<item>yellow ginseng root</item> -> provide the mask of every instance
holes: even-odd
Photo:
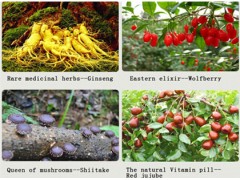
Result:
[[[106,53],[92,41],[90,37],[85,34],[80,34],[79,36],[82,42],[90,49],[91,53],[93,56],[98,57],[101,55],[109,56],[106,54],[108,53]]]
[[[45,64],[49,67],[63,69],[61,68],[65,68],[64,71],[73,68],[77,67],[77,68],[81,67],[88,71],[107,69],[104,67],[108,67],[111,69],[118,65],[113,60],[118,60],[118,53],[105,51],[108,47],[105,42],[96,40],[91,33],[86,27],[84,23],[80,24],[73,28],[65,29],[67,28],[62,29],[57,26],[51,26],[42,22],[33,24],[31,33],[29,37],[22,46],[15,51],[14,56],[19,64],[23,66],[29,66],[34,63],[39,63]]]
[[[81,25],[80,23],[80,29],[79,27],[80,33],[82,33],[88,35],[88,31],[84,24],[86,23],[82,23]]]
[[[76,40],[77,39],[72,38],[72,45],[77,52],[81,54],[81,53],[86,54],[86,53],[90,53],[90,51],[88,50]]]
[[[38,46],[41,39],[41,38],[40,34],[36,33],[33,34],[30,35],[32,36],[28,37],[30,38],[26,40],[22,48],[18,48],[17,57],[20,58],[21,58],[27,55],[28,52],[31,57],[33,53],[34,55],[34,51]]]

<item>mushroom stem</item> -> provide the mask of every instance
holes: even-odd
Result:
[[[16,132],[16,125],[3,123],[2,128],[2,140],[2,150],[9,150],[13,151],[14,155],[12,160],[19,161],[37,161],[42,159],[45,157],[50,157],[54,160],[67,161],[69,160],[74,161],[112,161],[118,159],[118,155],[112,152],[112,146],[111,142],[115,137],[110,138],[104,135],[104,133],[93,134],[90,138],[83,137],[82,132],[78,130],[69,130],[61,128],[53,127],[49,128],[36,125],[30,125],[32,128],[32,132],[26,136],[19,136]],[[63,156],[57,158],[50,155],[50,150],[53,145],[63,147],[64,143],[70,143],[74,145],[77,149],[75,153],[70,155],[66,153],[63,154]]]

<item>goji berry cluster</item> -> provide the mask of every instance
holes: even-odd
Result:
[[[150,43],[150,45],[153,47],[157,46],[158,40],[158,35],[154,33],[150,33],[149,31],[144,31],[143,40],[145,43],[151,42]],[[134,31],[138,28],[137,27],[136,25],[132,25],[131,29]]]
[[[200,36],[202,36],[207,46],[212,46],[216,48],[218,47],[220,42],[230,42],[233,44],[235,44],[239,42],[239,38],[237,36],[237,31],[234,27],[232,23],[234,22],[233,11],[232,9],[228,8],[228,12],[225,13],[223,17],[227,23],[225,29],[219,29],[215,24],[215,20],[211,17],[208,18],[207,16],[203,15],[199,17],[194,17],[191,22],[191,25],[185,25],[184,28],[184,33],[169,32],[165,35],[164,42],[165,45],[168,46],[172,45],[177,46],[181,44],[185,39],[188,43],[192,43],[197,33],[198,26],[200,29]],[[193,28],[192,32],[189,32],[190,27],[192,30]]]
[[[150,45],[153,47],[157,46],[158,40],[158,35],[154,33],[150,33],[149,31],[145,31],[143,37],[143,41],[146,43],[150,42]]]

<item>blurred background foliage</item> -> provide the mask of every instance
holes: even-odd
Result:
[[[2,115],[2,122],[4,122],[10,114],[22,114],[26,119],[28,123],[34,124],[38,124],[38,116],[45,113],[50,114],[57,120],[54,126],[70,129],[78,129],[84,126],[90,127],[94,125],[99,127],[103,130],[110,130],[114,131],[117,136],[119,135],[118,124],[119,126],[119,98],[118,91],[112,90],[44,90],[3,90]]]

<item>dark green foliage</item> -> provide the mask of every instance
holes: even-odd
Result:
[[[5,8],[6,10],[3,16],[3,23],[5,23],[7,21],[15,21],[22,17],[22,16],[25,12],[27,8],[27,7],[29,4],[29,2],[4,2],[3,5],[3,12]]]
[[[119,114],[119,106],[118,101],[119,103],[118,95],[118,91],[107,91],[103,90],[105,91],[101,91],[101,93],[103,97],[103,102],[107,107],[107,108],[112,110],[110,111],[112,111],[117,114]]]
[[[31,24],[32,24],[37,21],[39,21],[50,14],[56,13],[58,10],[56,7],[48,7],[44,9],[42,9],[36,12],[31,16],[30,16],[29,20]]]
[[[62,12],[62,16],[61,21],[59,25],[61,28],[66,28],[75,26],[77,23],[77,22],[72,15],[71,11],[67,9],[63,9]]]
[[[48,7],[44,9],[42,9],[33,14],[29,19],[29,20],[32,24],[34,22],[39,21],[44,18],[45,18],[51,14],[53,14],[57,12],[58,10],[58,8],[54,7]],[[60,24],[59,25],[61,28],[72,27],[76,25],[77,23],[76,21],[73,17],[70,10],[64,9],[62,11],[62,15]]]
[[[91,19],[90,24],[92,28],[93,26],[94,31],[98,31],[99,30],[100,35],[101,33],[102,38],[109,38],[113,37],[113,32],[111,28],[110,27],[110,26],[106,20],[104,20],[104,18],[95,11],[90,11],[89,9],[83,8],[79,10],[88,18]]]
[[[104,14],[104,18],[107,19],[114,16],[118,17],[118,6],[114,5],[111,5]]]
[[[5,32],[3,38],[3,46],[5,46],[9,47],[13,41],[17,39],[23,35],[25,31],[30,27],[28,26],[23,25],[19,26],[20,27],[10,29]]]

